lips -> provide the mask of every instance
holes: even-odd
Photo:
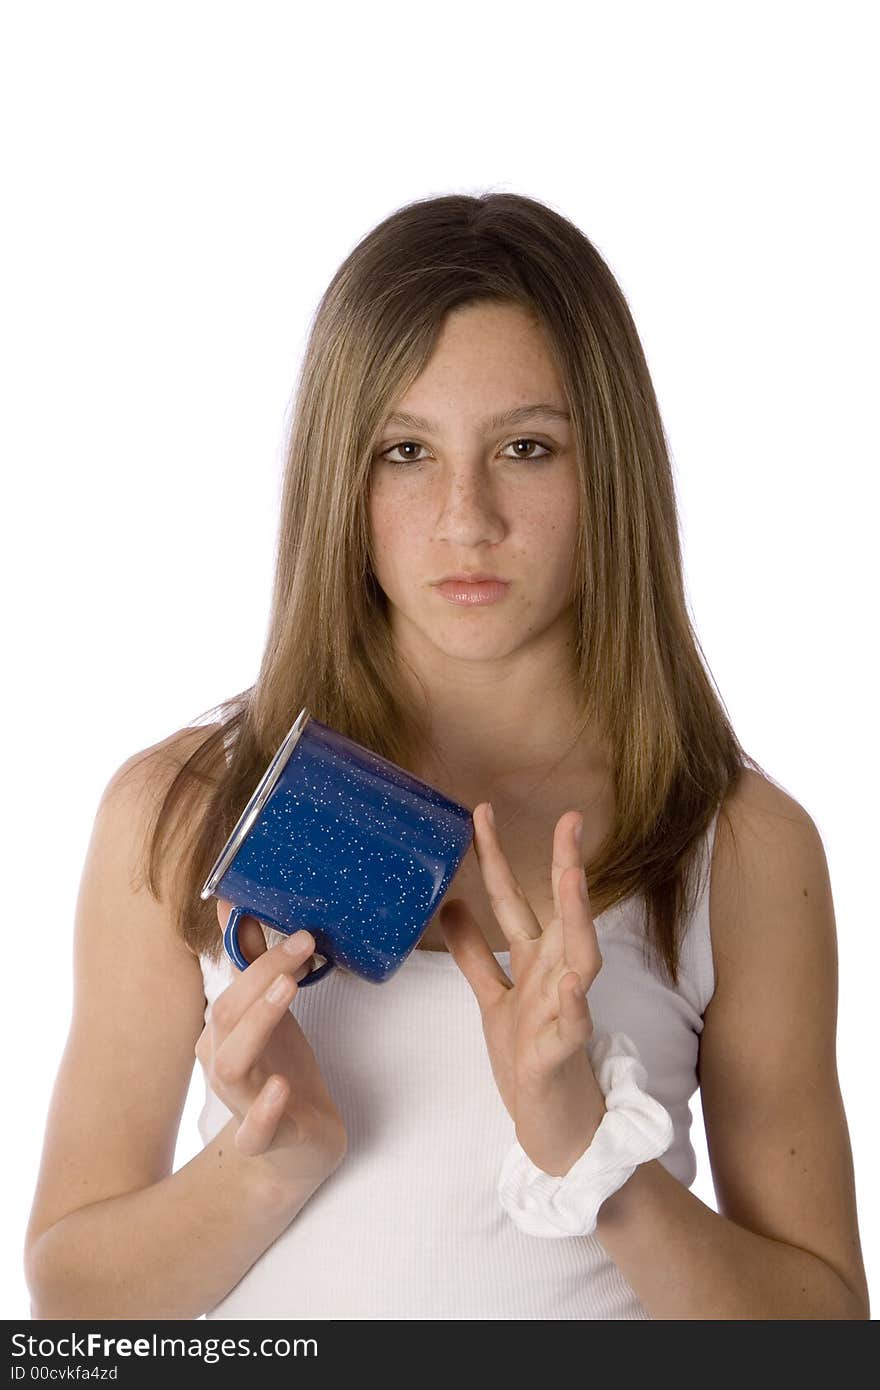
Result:
[[[467,583],[477,583],[490,582],[507,583],[502,577],[488,572],[463,572],[446,575],[434,583],[441,584],[453,582]]]
[[[441,581],[435,586],[439,595],[454,604],[468,606],[482,606],[494,603],[504,598],[510,586],[508,581],[499,581],[494,579],[479,581],[469,581],[458,579]]]

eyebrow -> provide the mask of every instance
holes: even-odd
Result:
[[[484,429],[493,429],[522,422],[537,416],[566,421],[571,419],[569,412],[551,404],[542,403],[517,407],[488,417],[483,422]],[[396,425],[433,432],[438,432],[436,425],[427,419],[404,412],[395,412],[387,417],[384,428],[390,425]]]

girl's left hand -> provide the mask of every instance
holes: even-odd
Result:
[[[474,811],[474,848],[492,909],[510,945],[511,983],[463,900],[453,899],[441,906],[440,922],[447,948],[470,984],[480,1008],[484,1034],[496,1084],[514,1123],[518,1142],[535,1165],[549,1175],[563,1176],[589,1146],[605,1112],[605,1101],[585,1050],[594,1028],[585,995],[603,965],[586,889],[580,845],[581,814],[565,812],[555,826],[551,874],[555,913],[543,930],[507,862],[489,814],[489,803],[480,803]]]

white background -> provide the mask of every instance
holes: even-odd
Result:
[[[868,1283],[876,1286],[880,1253],[876,1183],[875,993],[879,959],[876,872],[877,347],[876,68],[872,4],[706,3],[351,5],[236,3],[29,3],[4,6],[0,47],[2,158],[3,593],[8,664],[3,685],[5,748],[4,1237],[0,1245],[0,1317],[29,1316],[20,1255],[48,1104],[71,1013],[72,913],[99,793],[121,761],[253,682],[266,631],[286,413],[310,318],[330,277],[361,235],[409,199],[451,192],[515,191],[543,199],[577,222],[607,259],[627,296],[644,344],[674,455],[691,611],[712,672],[743,744],[818,822],[830,864],[840,942],[839,1068],[852,1139]],[[202,1080],[197,1067],[177,1150],[176,1167],[197,1153]],[[698,1197],[714,1204],[697,1107]]]

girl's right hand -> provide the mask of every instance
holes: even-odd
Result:
[[[309,971],[316,943],[309,932],[302,932],[268,949],[260,925],[252,918],[242,918],[238,941],[250,963],[213,1002],[209,1019],[194,1049],[210,1086],[239,1121],[234,1141],[242,1155],[267,1155],[280,1178],[298,1184],[309,1175],[321,1182],[339,1165],[348,1147],[344,1122],[327,1089],[311,1046],[289,1007],[301,980]],[[233,904],[219,899],[217,909],[220,928],[224,930]],[[267,990],[281,976],[284,991],[278,999],[267,999]],[[286,949],[292,941],[299,948],[293,953]]]

